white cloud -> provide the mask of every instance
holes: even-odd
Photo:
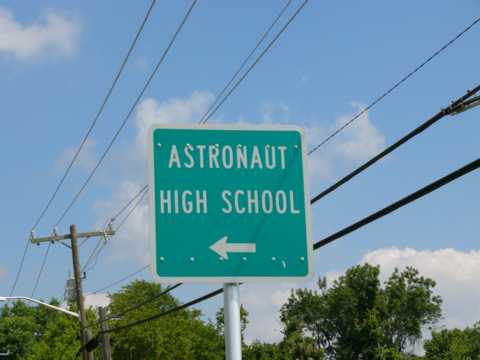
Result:
[[[198,122],[214,98],[213,94],[208,92],[196,91],[187,99],[174,98],[163,102],[159,102],[152,98],[149,98],[142,101],[137,110],[136,117],[137,137],[137,141],[145,152],[146,147],[147,132],[153,124],[175,124],[194,123]]]
[[[86,294],[85,295],[85,305],[87,308],[90,307],[96,308],[101,307],[105,307],[109,305],[111,301],[108,294],[102,293],[98,293],[94,294],[92,293],[88,293]]]
[[[341,140],[336,143],[336,151],[347,160],[351,160],[356,162],[363,161],[375,155],[386,147],[386,139],[374,125],[370,121],[368,112],[365,112],[343,131],[341,136]],[[336,126],[340,127],[347,123],[352,118],[353,114],[341,117],[336,121]],[[356,109],[358,114],[366,106],[353,101],[352,106]]]
[[[265,284],[258,285],[254,284],[247,284],[241,287],[241,302],[249,313],[249,322],[245,334],[245,340],[248,343],[258,340],[265,342],[279,342],[282,338],[282,325],[280,321],[280,308],[287,300],[290,295],[292,289],[301,287],[314,289],[316,284],[316,280],[303,283],[295,284],[287,283]]]
[[[308,166],[312,183],[332,178],[339,168],[341,164],[355,164],[366,160],[375,155],[386,147],[386,138],[373,124],[370,119],[368,110],[331,140],[331,147],[325,151],[317,151],[308,157]],[[330,126],[326,126],[318,121],[310,122],[304,125],[307,148],[311,149],[365,108],[365,105],[353,101],[351,104],[355,111],[352,113],[341,116]],[[294,122],[291,121],[291,112],[289,106],[282,102],[264,102],[261,107],[261,123],[269,123],[284,124],[295,123],[302,126],[298,121]]]
[[[285,283],[263,284],[259,285],[253,284],[247,284],[241,287],[241,302],[249,313],[249,323],[246,330],[245,337],[246,342],[249,343],[258,340],[271,343],[280,341],[283,337],[282,332],[282,325],[280,321],[280,309],[287,301],[293,289],[304,288],[313,289],[317,289],[317,278],[313,278],[303,283]],[[330,272],[325,275],[327,279],[327,283],[330,284],[342,274],[339,272]]]
[[[264,102],[261,107],[261,112],[262,116],[261,121],[265,123],[288,123],[290,116],[290,110],[287,104],[280,102]]]
[[[371,123],[368,110],[358,118],[350,125],[333,138],[327,148],[322,148],[309,156],[309,170],[312,183],[332,178],[341,167],[346,164],[350,166],[367,160],[385,148],[386,144],[386,137]],[[332,126],[308,125],[305,130],[308,146],[311,149],[325,139],[365,107],[360,104],[353,101],[352,105],[356,110],[353,114],[349,114],[339,117]]]
[[[436,291],[443,299],[442,307],[444,319],[441,323],[449,327],[464,327],[480,320],[480,289],[478,285],[478,274],[480,274],[480,251],[474,251],[464,252],[453,249],[425,250],[417,250],[409,248],[402,249],[396,248],[389,248],[374,251],[367,254],[363,257],[362,262],[366,262],[380,266],[384,277],[389,276],[395,267],[402,269],[408,266],[412,266],[419,270],[422,275],[433,279],[437,282]]]
[[[109,254],[113,260],[117,262],[132,261],[139,264],[147,264],[149,260],[148,225],[148,205],[145,198],[130,215],[116,235],[110,239],[106,246],[109,248]],[[105,220],[112,216],[140,191],[141,186],[133,182],[127,180],[120,183],[117,188],[112,199],[107,201],[100,201],[96,203],[95,207],[99,220],[97,226],[105,226]],[[131,206],[115,221],[115,226],[119,226],[121,220],[130,212]]]
[[[96,142],[91,139],[87,139],[83,147],[76,160],[75,166],[87,171],[91,171],[97,163],[95,151],[96,147]],[[79,146],[73,146],[75,147],[70,147],[64,150],[57,161],[56,168],[63,172],[73,158]]]
[[[290,286],[283,284],[279,284],[273,285],[268,284],[264,285],[246,285],[241,288],[241,301],[249,313],[249,323],[246,330],[245,336],[245,340],[248,344],[255,340],[259,340],[267,342],[276,342],[280,340],[282,327],[279,317],[279,310],[282,304],[287,300],[290,293]]]
[[[46,55],[51,56],[55,56],[68,57],[74,54],[78,45],[78,41],[81,28],[79,21],[75,18],[62,15],[52,10],[45,13],[41,20],[30,24],[23,24],[16,20],[11,12],[4,8],[0,8],[0,55],[10,56],[22,61],[35,59]]]
[[[148,70],[149,66],[149,62],[148,58],[144,56],[139,56],[134,62],[134,66],[139,70],[143,72]]]

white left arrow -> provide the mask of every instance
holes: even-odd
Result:
[[[228,259],[228,253],[256,253],[256,243],[228,243],[228,236],[224,236],[209,247],[210,249],[225,259]]]

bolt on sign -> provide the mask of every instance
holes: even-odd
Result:
[[[296,280],[312,274],[312,244],[310,234],[310,207],[306,173],[306,147],[301,129],[290,126],[252,127],[218,126],[199,126],[183,127],[158,125],[151,128],[149,134],[149,170],[151,266],[157,280],[163,282],[239,282],[283,280]]]

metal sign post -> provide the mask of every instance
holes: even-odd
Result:
[[[226,283],[223,285],[224,291],[224,328],[225,344],[226,360],[241,360],[242,358],[241,321],[240,316],[240,304],[239,287],[238,283]]]

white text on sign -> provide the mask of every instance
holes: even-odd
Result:
[[[266,144],[262,146],[238,144],[236,146],[215,144],[179,145],[172,144],[169,149],[168,164],[168,169],[240,169],[260,171],[281,170],[287,170],[286,155],[288,151],[299,151],[297,146],[289,149],[287,146]],[[291,190],[281,190],[226,189],[218,191],[222,201],[221,213],[226,214],[301,214],[296,202],[295,192]],[[208,214],[209,209],[208,204],[209,193],[205,190],[190,190],[158,190],[159,206],[157,210],[160,214]],[[162,149],[162,144],[158,144],[158,148]]]

